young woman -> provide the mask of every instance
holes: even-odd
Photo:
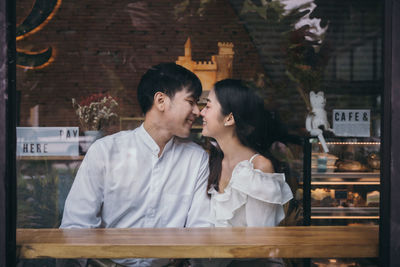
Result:
[[[285,180],[284,173],[276,173],[277,166],[268,151],[273,139],[274,128],[270,114],[264,108],[263,100],[239,80],[228,79],[216,83],[213,90],[209,93],[207,104],[201,112],[203,119],[203,136],[212,137],[217,143],[211,149],[209,161],[210,173],[208,184],[208,192],[211,198],[212,221],[216,227],[269,226],[277,226],[284,217],[283,205],[293,197],[291,190]]]

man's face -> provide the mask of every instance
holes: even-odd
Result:
[[[175,96],[171,98],[167,97],[166,100],[165,117],[167,124],[168,129],[172,135],[180,137],[185,138],[189,136],[192,125],[195,119],[199,116],[200,112],[197,105],[197,101],[191,92],[188,92],[185,88],[175,94]]]

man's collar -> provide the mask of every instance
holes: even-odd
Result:
[[[146,145],[151,151],[154,154],[158,156],[160,149],[160,148],[156,142],[146,130],[144,127],[144,123],[142,123],[138,130],[139,135]],[[174,141],[174,137],[172,137],[166,144],[164,148],[163,153],[171,147]]]

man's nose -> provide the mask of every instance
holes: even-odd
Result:
[[[193,113],[197,116],[195,117],[199,117],[200,113],[200,110],[197,104],[195,104],[193,111]]]

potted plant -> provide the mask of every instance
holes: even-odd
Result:
[[[82,150],[85,152],[93,141],[103,136],[103,131],[109,124],[112,118],[119,117],[115,111],[118,106],[117,101],[113,97],[108,94],[99,93],[95,93],[85,98],[78,103],[75,98],[72,98],[72,104],[79,119],[80,125],[85,137],[84,140],[85,141]]]

